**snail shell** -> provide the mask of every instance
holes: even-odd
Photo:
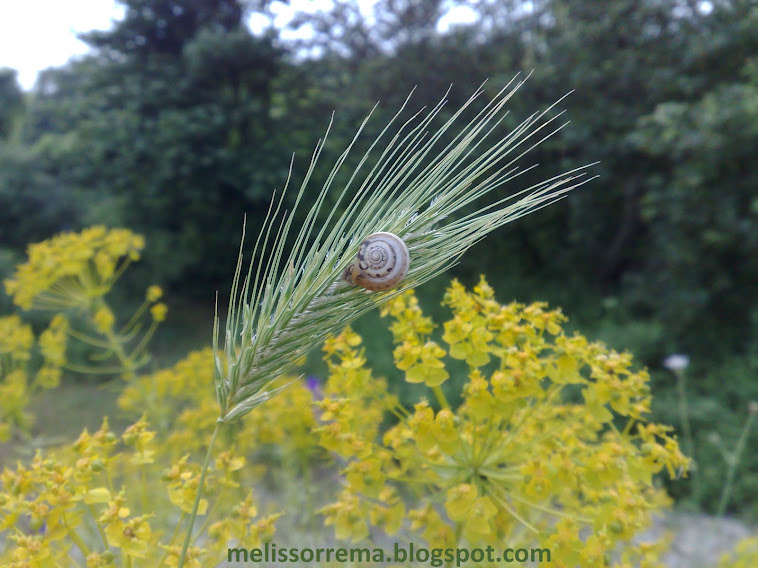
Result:
[[[348,282],[372,291],[383,291],[391,289],[401,282],[408,272],[410,263],[410,257],[408,249],[402,239],[392,233],[384,232],[378,232],[368,236],[361,245],[355,260],[346,268],[342,278]]]

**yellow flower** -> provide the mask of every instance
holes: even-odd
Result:
[[[167,306],[163,303],[159,303],[152,306],[150,310],[153,320],[157,322],[161,322],[165,320],[168,310]]]
[[[97,330],[101,333],[106,334],[111,332],[115,321],[115,317],[109,308],[103,307],[96,311],[93,317],[93,321]]]
[[[35,378],[34,384],[44,389],[51,389],[56,387],[59,385],[62,372],[61,371],[60,367],[42,366],[38,371]]]
[[[66,336],[69,326],[67,318],[61,314],[56,314],[48,327],[40,336],[38,341],[43,357],[49,365],[56,366],[62,366],[65,362]]]
[[[281,513],[277,513],[258,520],[250,526],[250,530],[245,542],[250,542],[255,547],[259,547],[262,542],[270,542],[272,539],[276,531],[275,523],[281,515]]]
[[[470,542],[483,542],[487,541],[493,532],[490,520],[495,517],[497,510],[490,497],[484,496],[476,499],[469,510],[467,515],[463,520],[463,532],[466,539]]]
[[[365,520],[363,507],[360,499],[355,495],[347,491],[343,491],[340,496],[340,500],[335,504],[322,508],[319,513],[325,515],[325,523],[327,526],[334,525],[336,537],[341,540],[361,541],[368,536],[368,526]]]
[[[473,367],[483,366],[489,362],[489,348],[488,343],[492,338],[492,334],[485,328],[486,322],[481,316],[470,318],[459,313],[455,315],[453,320],[444,324],[445,332],[443,339],[450,344],[450,357],[464,360]]]
[[[187,568],[204,568],[202,561],[207,551],[197,547],[189,546],[186,553],[184,566]],[[174,546],[168,547],[161,545],[161,548],[166,551],[165,565],[171,568],[177,568],[181,554],[182,547],[178,546]]]
[[[168,471],[164,473],[164,478],[168,486],[169,501],[186,513],[192,512],[199,482],[200,475],[194,471],[195,468],[188,463],[189,456],[185,456],[178,461],[174,463]],[[208,506],[208,500],[203,498],[200,502],[198,509],[198,514],[204,515]],[[206,487],[209,483],[209,475],[205,480]]]
[[[446,353],[435,341],[427,341],[419,350],[417,357],[420,361],[415,365],[409,368],[406,373],[406,380],[411,383],[419,383],[423,382],[429,387],[433,387],[441,385],[444,381],[448,379],[449,375],[442,360]]]
[[[0,442],[7,442],[10,438],[12,430],[11,425],[0,420]]]
[[[19,361],[27,361],[30,357],[30,350],[34,342],[34,336],[30,326],[22,323],[20,317],[16,315],[0,317],[0,355],[9,354],[12,360]]]
[[[387,534],[391,535],[396,533],[401,528],[405,515],[405,505],[394,489],[386,485],[378,495],[376,501],[371,509],[369,514],[371,522],[374,526],[381,526]]]
[[[734,550],[722,555],[719,563],[718,568],[751,568],[758,565],[758,537],[747,537],[739,541]]]
[[[51,566],[54,560],[47,540],[40,536],[29,536],[21,534],[13,534],[8,537],[17,545],[12,554],[13,564],[9,564],[9,568],[31,568]]]
[[[84,498],[84,502],[88,504],[102,503],[106,503],[110,502],[112,498],[110,492],[107,488],[103,487],[98,487],[87,492]]]
[[[422,508],[409,511],[408,517],[411,522],[411,530],[417,531],[423,529],[422,533],[423,537],[431,547],[448,548],[455,546],[456,542],[452,528],[441,518],[437,511],[431,504],[427,503]]]
[[[126,522],[118,520],[109,523],[105,528],[105,532],[109,545],[114,547],[121,548],[127,556],[138,558],[145,558],[148,552],[151,535],[151,528],[145,516],[133,518]]]
[[[111,278],[115,271],[116,265],[115,260],[104,251],[98,251],[94,256],[93,260],[97,270],[97,272],[101,280],[106,281]]]
[[[99,553],[93,552],[88,555],[86,559],[86,568],[116,568],[115,560],[115,556],[110,550],[103,553]]]
[[[445,508],[448,514],[453,521],[464,521],[470,514],[472,507],[478,496],[478,491],[475,485],[465,483],[452,488],[447,493],[447,500],[445,503]]]
[[[385,477],[379,460],[375,458],[370,458],[364,460],[351,462],[344,471],[348,482],[353,490],[373,498],[377,497],[384,487]]]
[[[123,491],[118,495],[114,496],[108,504],[108,508],[102,512],[98,522],[106,524],[115,523],[129,516],[130,512],[129,508],[125,506],[126,500]]]
[[[124,443],[128,446],[134,446],[135,452],[130,461],[136,465],[142,465],[149,464],[154,462],[155,451],[152,441],[156,437],[156,432],[149,430],[147,422],[144,417],[137,422],[130,426],[124,431],[123,438]]]
[[[161,287],[155,285],[151,285],[153,286],[148,287],[146,294],[146,300],[151,303],[155,302],[162,297],[163,293]]]
[[[230,473],[231,472],[237,471],[243,468],[245,464],[245,457],[235,457],[231,452],[227,451],[222,453],[216,458],[215,463],[218,470]]]
[[[450,321],[445,323],[444,326],[445,332],[442,339],[452,346],[465,340],[469,335],[473,327],[470,323],[466,322],[461,316],[457,315]]]

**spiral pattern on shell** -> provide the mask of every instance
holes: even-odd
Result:
[[[368,236],[361,245],[356,258],[345,270],[344,279],[350,283],[372,291],[381,291],[388,290],[398,285],[408,273],[410,262],[409,251],[402,239],[392,233],[384,232],[379,232]]]

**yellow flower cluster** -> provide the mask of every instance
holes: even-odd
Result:
[[[321,446],[346,458],[354,458],[344,471],[349,488],[342,492],[338,502],[320,509],[327,525],[334,525],[337,538],[360,540],[367,536],[369,520],[381,525],[388,534],[394,534],[399,528],[405,515],[405,505],[392,487],[386,485],[381,463],[388,457],[372,453],[378,449],[373,441],[379,434],[385,412],[399,412],[400,406],[396,397],[388,392],[386,381],[374,377],[369,369],[365,368],[365,357],[360,345],[363,339],[348,327],[340,335],[325,342],[324,349],[329,370],[329,378],[324,390],[324,398],[316,403],[320,411],[321,426],[317,429]],[[357,494],[361,490],[369,500],[360,499]]]
[[[147,566],[176,566],[181,550],[181,534],[173,529],[185,519],[192,508],[199,481],[199,466],[187,456],[174,460],[166,470],[156,452],[161,444],[145,419],[141,419],[118,436],[111,431],[107,419],[94,435],[84,431],[77,441],[45,456],[39,451],[28,466],[19,464],[0,473],[0,537],[10,543],[0,555],[0,565],[12,568],[43,568],[72,565],[72,558],[86,558],[86,567]],[[190,546],[187,565],[197,568],[216,564],[225,555],[227,547],[239,542],[254,547],[273,536],[275,522],[279,515],[260,515],[252,494],[248,491],[233,509],[234,502],[217,497],[213,503],[221,520],[212,524],[203,538],[202,547]],[[204,484],[207,495],[218,494],[221,487],[240,487],[231,478],[245,466],[245,458],[224,451],[218,457]],[[199,514],[212,514],[208,501],[202,500]],[[230,498],[239,499],[238,492]]]
[[[0,318],[0,355],[3,356],[5,365],[11,365],[11,364],[29,360],[30,356],[30,350],[34,341],[33,333],[30,326],[23,324],[17,315]]]
[[[631,543],[632,537],[648,525],[650,513],[667,501],[652,478],[664,469],[672,476],[688,466],[668,428],[646,421],[651,399],[646,372],[633,370],[631,357],[563,331],[565,316],[542,305],[499,304],[484,279],[470,292],[454,281],[444,298],[453,315],[440,326],[423,314],[413,293],[402,294],[382,310],[392,321],[395,363],[407,382],[427,387],[432,395],[405,409],[387,385],[368,370],[361,337],[349,328],[323,345],[330,378],[315,394],[303,381],[293,383],[238,422],[226,425],[218,438],[198,511],[206,520],[185,559],[185,566],[215,565],[229,546],[253,547],[272,538],[278,514],[262,515],[248,486],[275,467],[277,481],[290,484],[294,514],[311,514],[310,495],[302,486],[316,460],[334,455],[342,468],[343,482],[335,501],[320,511],[339,539],[365,540],[374,527],[417,543],[422,538],[432,547],[501,545],[550,548],[554,566],[608,566],[613,557],[619,566],[655,566],[661,544]],[[8,543],[0,563],[16,568],[68,565],[73,557],[85,559],[87,568],[125,566],[176,566],[181,552],[181,536],[202,480],[196,459],[218,419],[218,408],[208,390],[215,369],[212,349],[196,350],[170,368],[146,375],[136,373],[147,358],[145,347],[166,310],[159,286],[148,287],[143,304],[123,328],[117,330],[117,318],[103,298],[128,262],[137,258],[143,245],[140,236],[95,227],[79,234],[63,235],[31,247],[29,260],[5,286],[20,307],[83,308],[90,332],[74,331],[60,312],[36,341],[30,327],[17,316],[0,318],[0,438],[29,423],[23,411],[33,390],[57,385],[62,368],[81,370],[66,360],[67,335],[103,349],[101,360],[115,359],[114,370],[128,380],[118,404],[138,420],[117,437],[105,421],[99,431],[0,473],[0,541]],[[153,322],[129,353],[124,347],[149,310]],[[441,386],[462,402],[450,405]],[[279,389],[292,380],[283,376],[270,388]],[[463,374],[452,370],[464,364],[469,369]]]
[[[138,415],[145,412],[151,423],[163,431],[169,431],[174,427],[175,421],[185,407],[194,406],[207,398],[208,378],[213,368],[213,356],[210,347],[200,350],[191,352],[171,368],[161,370],[149,375],[144,375],[129,383],[123,390],[118,400],[119,407]]]
[[[289,385],[281,392],[261,405],[260,411],[253,412],[244,422],[241,435],[246,439],[245,447],[249,450],[265,445],[275,448],[281,455],[307,456],[317,449],[316,440],[313,431],[317,423],[315,414],[312,407],[313,394],[300,380]],[[275,389],[290,383],[293,379],[288,377],[279,380],[271,387]]]
[[[725,553],[721,558],[717,568],[753,568],[758,565],[758,537],[753,536],[742,539],[737,545],[733,551]]]
[[[410,383],[423,383],[429,387],[436,387],[442,384],[449,376],[441,359],[447,354],[436,342],[426,339],[435,327],[431,319],[423,316],[419,307],[416,297],[412,295],[405,295],[402,301],[398,301],[384,305],[380,314],[393,316],[395,320],[390,329],[397,344],[393,354],[397,368],[406,372],[406,380]]]
[[[170,368],[140,377],[125,387],[117,402],[121,408],[134,414],[143,414],[166,438],[166,447],[161,450],[170,455],[179,455],[184,452],[204,450],[208,431],[212,431],[218,416],[218,407],[208,391],[209,379],[213,372],[213,353],[209,347],[193,352]],[[265,461],[270,464],[273,451],[282,462],[297,463],[305,467],[305,462],[319,450],[313,431],[317,423],[312,403],[313,395],[301,381],[296,381],[265,403],[242,422],[229,427],[230,435],[218,442],[218,447],[247,455],[265,450]],[[275,389],[292,382],[292,378],[284,377],[271,386]]]
[[[499,304],[484,279],[470,293],[454,280],[444,299],[453,317],[442,326],[446,350],[430,339],[435,325],[422,314],[411,291],[391,302],[383,312],[394,317],[395,363],[410,382],[424,382],[438,398],[439,411],[423,399],[410,411],[401,410],[379,380],[369,387],[370,373],[359,350],[360,338],[349,329],[325,346],[332,376],[326,388],[346,393],[344,397],[322,400],[321,445],[347,459],[345,488],[338,501],[321,510],[340,538],[363,539],[372,524],[390,533],[399,528],[405,512],[397,494],[416,494],[418,501],[408,513],[410,530],[421,536],[433,547],[497,545],[506,541],[512,546],[539,546],[551,549],[554,566],[609,566],[616,551],[622,565],[655,566],[656,547],[632,542],[632,537],[649,524],[651,512],[668,502],[665,494],[654,486],[653,476],[665,468],[672,477],[689,465],[667,427],[645,421],[651,403],[647,372],[631,370],[631,357],[561,330],[566,319],[560,312],[547,310],[544,304]],[[456,410],[450,407],[438,387],[446,379],[460,385],[462,402]],[[467,377],[448,377],[443,359],[445,354],[468,363]],[[378,428],[388,409],[400,419],[381,436]]]
[[[125,229],[108,229],[97,225],[78,233],[64,233],[42,242],[28,246],[28,261],[18,266],[13,277],[5,281],[6,292],[12,297],[15,304],[24,309],[43,309],[58,312],[55,318],[64,318],[62,312],[68,309],[76,309],[83,313],[90,330],[84,331],[66,328],[64,332],[100,351],[94,359],[104,362],[100,365],[79,365],[65,361],[65,352],[59,349],[55,354],[45,344],[57,341],[59,337],[41,338],[41,350],[60,362],[56,365],[79,373],[98,374],[118,374],[130,381],[136,376],[135,371],[150,359],[144,351],[158,324],[166,318],[167,306],[158,302],[163,293],[159,286],[149,286],[145,300],[122,329],[117,329],[116,316],[104,298],[130,263],[139,259],[145,240]],[[60,380],[53,367],[47,365],[41,369],[37,380],[40,384],[55,385]],[[151,322],[146,331],[138,337],[142,317],[149,306]],[[62,323],[51,327],[62,329]],[[107,364],[108,359],[116,364]]]
[[[125,229],[107,229],[101,226],[95,226],[78,233],[64,233],[45,241],[28,246],[28,261],[17,267],[14,277],[5,282],[6,291],[21,308],[28,309],[34,307],[45,309],[64,309],[70,307],[87,307],[92,299],[106,294],[129,262],[138,260],[144,245],[144,238]]]
[[[54,388],[60,383],[61,368],[65,362],[66,333],[68,328],[68,322],[65,317],[59,314],[54,317],[48,328],[41,333],[37,340],[36,345],[42,357],[42,362],[35,370],[32,363],[35,346],[35,339],[31,327],[24,324],[18,315],[0,317],[0,441],[7,441],[16,427],[22,434],[27,434],[31,423],[31,418],[25,411],[31,395],[38,390]]]

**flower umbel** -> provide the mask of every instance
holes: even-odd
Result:
[[[443,298],[452,313],[438,347],[444,354],[430,364],[434,370],[454,359],[465,360],[469,371],[451,370],[447,392],[461,394],[461,401],[448,402],[435,383],[425,383],[439,401],[436,409],[425,396],[408,409],[391,398],[384,381],[374,378],[359,347],[360,337],[348,328],[323,346],[331,375],[324,388],[325,398],[319,402],[321,427],[316,430],[322,447],[339,455],[345,478],[336,501],[319,510],[338,537],[358,542],[379,531],[417,542],[423,537],[429,548],[496,547],[506,541],[510,546],[551,550],[550,564],[563,567],[652,566],[658,547],[632,541],[651,522],[653,513],[669,501],[653,476],[665,471],[671,478],[688,463],[669,427],[647,421],[652,399],[648,372],[634,370],[631,356],[564,331],[565,315],[542,304],[499,304],[484,277],[470,292],[454,280]],[[389,302],[381,313],[391,316],[394,345],[425,345],[436,324],[422,313],[411,290]],[[411,383],[405,358],[396,356],[395,365]],[[397,419],[383,432],[379,426],[390,411]],[[387,522],[401,508],[397,525]],[[451,321],[461,330],[449,334]],[[413,364],[422,367],[430,365],[422,360]]]
[[[555,123],[562,113],[550,114],[559,101],[543,111],[534,113],[503,138],[489,138],[505,114],[505,105],[526,80],[513,80],[477,113],[474,119],[446,141],[446,135],[464,112],[484,95],[481,88],[435,132],[429,127],[446,103],[445,97],[425,115],[421,110],[403,123],[401,116],[410,98],[377,137],[342,190],[331,186],[367,121],[363,123],[350,145],[337,161],[301,227],[289,254],[284,250],[299,205],[325,142],[320,140],[290,212],[280,215],[286,190],[272,200],[269,213],[256,242],[247,276],[242,278],[242,249],[239,256],[224,333],[224,356],[218,352],[220,324],[217,316],[214,329],[216,393],[223,423],[238,419],[274,394],[266,386],[293,366],[297,359],[361,315],[409,289],[418,286],[455,264],[462,254],[491,231],[526,214],[561,199],[570,190],[588,181],[584,166],[502,198],[454,220],[452,215],[531,168],[521,169],[514,164],[523,155],[566,125]],[[407,244],[411,260],[408,275],[394,290],[370,292],[343,282],[341,276],[367,235],[381,231],[395,233]],[[368,173],[362,169],[374,151],[380,155]],[[320,214],[326,202],[331,209],[324,220]],[[394,124],[401,124],[396,134],[389,134]],[[444,380],[440,377],[423,377],[418,380]],[[256,264],[257,252],[267,260]],[[352,198],[347,191],[357,185]]]

